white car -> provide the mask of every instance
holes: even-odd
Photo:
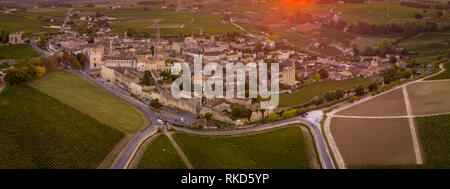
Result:
[[[184,123],[184,118],[180,118],[180,122],[183,123]]]
[[[160,119],[159,119],[157,121],[159,124],[163,124],[163,121]]]

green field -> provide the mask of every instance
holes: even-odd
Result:
[[[43,31],[48,32],[57,31],[57,29],[46,29],[41,26],[55,25],[59,25],[63,22],[62,18],[48,16],[39,14],[45,14],[45,12],[40,13],[22,13],[6,14],[0,13],[0,30],[6,30],[11,33],[19,31],[25,31],[25,36],[29,36],[30,33]],[[48,22],[44,20],[53,18],[54,22]],[[39,18],[40,15],[40,20]]]
[[[220,169],[275,169],[279,168],[302,169],[308,169],[313,167],[312,162],[312,153],[315,153],[314,150],[309,148],[302,129],[298,127],[289,127],[282,129],[256,134],[241,136],[216,136],[218,137],[193,135],[179,132],[174,134],[173,137],[181,147],[188,158],[195,168]]]
[[[106,125],[99,122],[93,118],[84,114],[29,86],[23,85],[24,86],[10,87],[6,88],[0,95],[0,168],[37,168],[41,169],[56,168],[96,168],[118,142],[124,137],[123,133]]]
[[[65,71],[55,71],[47,74],[40,80],[32,83],[32,86],[45,93],[75,108],[80,111],[89,115],[95,118],[101,122],[111,126],[125,133],[137,132],[144,124],[145,119],[142,114],[132,106],[124,101],[73,73]]]
[[[443,115],[441,116],[436,116],[424,117],[416,118],[416,125],[417,127],[421,145],[424,152],[424,158],[425,162],[423,166],[425,168],[441,168],[450,169],[450,150],[449,146],[450,142],[450,115]]]
[[[137,167],[139,169],[186,169],[187,167],[186,165],[178,154],[176,150],[173,146],[171,142],[166,135],[162,134],[151,141],[144,153]]]
[[[340,81],[332,80],[327,80],[317,83],[311,85],[300,89],[292,93],[286,93],[280,94],[280,99],[279,106],[288,106],[300,104],[305,103],[317,96],[323,96],[326,92],[333,91],[337,89],[341,89],[346,90],[354,88],[359,85],[368,85],[374,81],[369,79],[363,78],[352,78],[345,80]]]
[[[13,60],[37,57],[41,55],[35,51],[34,50],[32,47],[26,44],[17,44],[19,45],[14,45],[0,46],[0,60],[5,59],[15,59]]]
[[[445,70],[441,73],[437,75],[426,79],[427,80],[437,80],[446,79],[450,79],[450,63],[446,63],[445,65],[444,63],[444,68]]]
[[[420,34],[402,41],[397,46],[402,47],[409,51],[414,52],[426,52],[433,53],[437,51],[448,49],[450,48],[450,33],[424,33]]]
[[[159,5],[157,6],[147,6],[148,10],[144,10],[144,6],[132,7],[124,7],[119,9],[113,10],[98,8],[88,8],[76,9],[78,10],[86,12],[98,11],[105,15],[117,18],[117,21],[111,24],[113,30],[117,32],[122,32],[130,28],[145,33],[156,34],[156,28],[160,27],[162,35],[184,34],[188,35],[195,34],[199,34],[201,27],[204,33],[213,34],[229,32],[240,32],[240,30],[229,23],[221,23],[222,16],[203,11],[198,13],[194,13],[186,10],[178,12],[166,9],[161,9],[162,6],[168,6],[166,5]]]

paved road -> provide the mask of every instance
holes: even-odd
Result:
[[[30,44],[35,51],[36,51],[44,57],[48,57],[52,55],[52,53],[46,50],[42,49],[32,40],[30,40]]]
[[[207,135],[216,136],[220,135],[224,136],[229,135],[239,135],[259,132],[265,130],[283,127],[288,125],[297,124],[301,123],[307,125],[311,129],[319,154],[318,154],[321,161],[322,167],[326,169],[335,169],[334,163],[328,150],[327,145],[321,131],[320,127],[315,127],[312,122],[301,117],[296,117],[288,119],[279,121],[274,123],[266,124],[255,127],[245,129],[237,130],[220,131],[218,130],[197,130],[185,128],[177,127],[173,127],[177,130],[188,133],[200,135]]]
[[[319,154],[318,154],[323,168],[328,169],[334,169],[335,167],[322,133],[320,127],[313,126],[313,123],[301,117],[296,117],[294,118],[288,119],[273,123],[245,129],[237,130],[220,131],[218,130],[210,131],[212,130],[194,130],[185,128],[175,127],[178,130],[190,133],[204,135],[237,135],[257,132],[269,129],[277,128],[293,124],[301,123],[309,126],[314,136],[314,138]],[[140,109],[151,119],[153,123],[157,123],[158,116],[163,116],[168,121],[172,122],[177,119],[176,115],[170,114],[160,114],[147,107],[148,106],[114,89],[102,82],[93,78],[84,72],[80,72],[79,70],[71,70],[74,72],[89,80],[108,91],[134,105]],[[118,159],[113,168],[118,169],[122,169],[127,168],[129,163],[133,157],[140,145],[144,141],[149,137],[156,133],[157,129],[156,127],[150,126],[136,135],[125,147],[120,154]]]

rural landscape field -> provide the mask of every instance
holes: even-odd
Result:
[[[193,169],[247,170],[302,169],[450,169],[450,1],[446,0],[210,0],[73,0],[0,0],[0,169],[140,169],[161,171],[162,175],[178,170]]]

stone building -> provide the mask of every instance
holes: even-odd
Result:
[[[9,44],[23,44],[24,42],[22,38],[22,34],[20,33],[17,33],[13,34],[9,34]]]
[[[296,84],[295,71],[295,63],[288,63],[286,64],[282,64],[282,71],[280,83],[287,85],[292,85]]]
[[[93,69],[101,68],[103,64],[102,63],[103,56],[104,52],[104,47],[100,45],[100,46],[95,47],[90,49],[89,52],[89,56],[90,68]]]

